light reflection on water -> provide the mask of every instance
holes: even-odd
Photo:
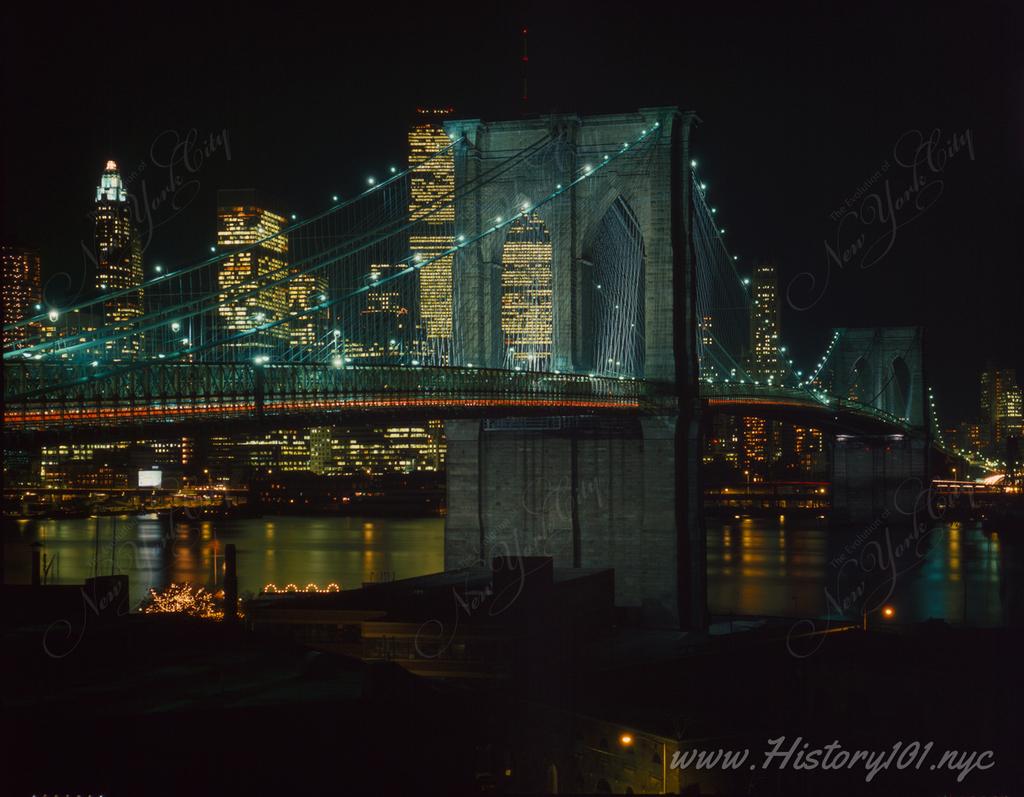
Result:
[[[333,581],[348,589],[382,577],[406,578],[443,569],[443,518],[269,517],[195,523],[177,523],[170,534],[167,521],[123,517],[99,517],[99,574],[110,574],[113,550],[115,572],[129,574],[131,606],[136,607],[151,586],[159,588],[173,581],[213,586],[215,578],[222,581],[224,546],[233,542],[237,548],[239,592],[257,592],[270,582],[282,588],[290,582],[303,587],[311,582],[324,586]],[[30,569],[30,542],[43,541],[53,583],[76,584],[93,575],[97,556],[96,534],[97,518],[29,521],[18,525],[5,539],[7,582],[26,583]]]
[[[871,535],[791,526],[773,519],[708,521],[708,599],[712,614],[803,616],[838,616],[847,602],[846,616],[859,618],[866,596],[869,609],[889,602],[904,623],[939,617],[959,624],[966,615],[971,625],[994,626],[1024,620],[1019,609],[1012,612],[1005,607],[1021,604],[1013,589],[1021,582],[1020,546],[1008,546],[998,533],[984,532],[978,524],[947,523],[908,543],[906,530],[875,530]],[[212,586],[223,567],[224,545],[234,542],[238,552],[240,592],[257,592],[270,582],[278,586],[338,583],[345,589],[382,577],[406,578],[443,569],[443,518],[272,517],[176,524],[171,535],[166,521],[124,517],[17,522],[5,538],[7,583],[25,583],[28,579],[31,541],[43,540],[50,567],[50,582],[76,584],[93,574],[97,554],[96,533],[99,529],[99,573],[110,573],[113,549],[115,572],[129,574],[132,606],[137,606],[151,585],[158,588],[172,581]]]
[[[868,611],[892,604],[900,622],[914,622],[935,618],[961,624],[965,616],[972,626],[995,626],[1021,623],[1020,599],[1012,590],[1021,574],[1019,547],[1010,552],[996,533],[983,530],[980,524],[945,523],[915,537],[909,528],[878,529],[869,534],[823,528],[787,528],[784,522],[745,518],[741,520],[709,520],[707,533],[709,606],[713,614],[834,617],[859,618],[866,605]]]

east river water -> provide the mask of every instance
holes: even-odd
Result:
[[[863,607],[893,606],[901,622],[912,622],[934,618],[986,627],[1021,623],[1021,545],[992,530],[983,530],[979,524],[946,523],[914,536],[908,529],[873,529],[870,534],[829,530],[823,524],[792,527],[782,520],[749,519],[708,522],[708,596],[713,615],[796,617],[858,616]],[[176,523],[122,516],[81,519],[18,520],[5,533],[5,582],[28,583],[32,542],[43,542],[50,583],[75,584],[94,574],[124,573],[130,577],[130,600],[136,608],[151,587],[160,588],[173,581],[212,586],[222,569],[224,545],[234,543],[238,553],[239,591],[256,593],[273,583],[276,587],[337,584],[347,590],[369,581],[404,578],[443,570],[443,518],[271,517]]]

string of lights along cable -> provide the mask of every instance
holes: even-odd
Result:
[[[643,225],[635,207],[615,189],[618,174],[646,175],[663,134],[658,121],[641,126],[614,148],[569,144],[563,131],[538,127],[532,140],[467,169],[472,146],[450,108],[422,108],[408,128],[406,157],[373,170],[355,191],[331,193],[318,213],[302,219],[252,189],[219,190],[208,253],[190,264],[153,264],[145,271],[120,172],[113,160],[103,167],[96,193],[97,282],[94,293],[66,307],[36,305],[17,320],[5,319],[5,364],[23,366],[9,373],[5,398],[23,399],[174,365],[241,365],[249,370],[222,379],[253,380],[255,367],[279,380],[307,381],[309,391],[327,390],[328,373],[358,370],[360,379],[394,390],[396,369],[440,369],[430,377],[437,384],[459,368],[598,379],[642,383],[646,376],[649,287]],[[836,331],[813,367],[799,369],[781,338],[776,265],[758,262],[745,274],[726,244],[727,232],[696,159],[686,169],[693,205],[692,239],[697,265],[697,346],[702,393],[714,398],[741,396],[835,407],[860,401],[866,413],[880,415],[863,397],[833,395],[834,361],[843,331]],[[571,280],[565,281],[563,242],[574,239],[573,218],[593,218]],[[569,366],[556,355],[570,322],[581,327]],[[147,390],[165,391],[194,377],[161,370]],[[565,291],[573,291],[573,319],[567,321]],[[538,184],[542,174],[564,174],[560,181]],[[641,386],[620,400],[636,405]],[[287,378],[273,369],[303,367]],[[422,378],[408,389],[425,390]]]

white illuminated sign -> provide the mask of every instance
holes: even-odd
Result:
[[[162,483],[162,470],[151,469],[149,470],[140,470],[138,476],[138,487],[149,487],[160,488]]]

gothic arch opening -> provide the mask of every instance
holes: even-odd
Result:
[[[546,794],[559,794],[558,781],[558,773],[557,766],[553,763],[548,765],[546,773]]]
[[[580,288],[583,338],[581,349],[584,364],[596,373],[632,377],[643,377],[645,364],[645,251],[641,228],[633,211],[620,196],[613,202],[597,225],[585,249]]]
[[[871,397],[872,377],[872,369],[869,360],[864,356],[860,356],[853,365],[847,398],[853,401],[867,402]]]
[[[901,417],[909,418],[911,406],[911,375],[909,367],[902,356],[896,356],[892,362],[895,400],[895,407],[886,409]]]

